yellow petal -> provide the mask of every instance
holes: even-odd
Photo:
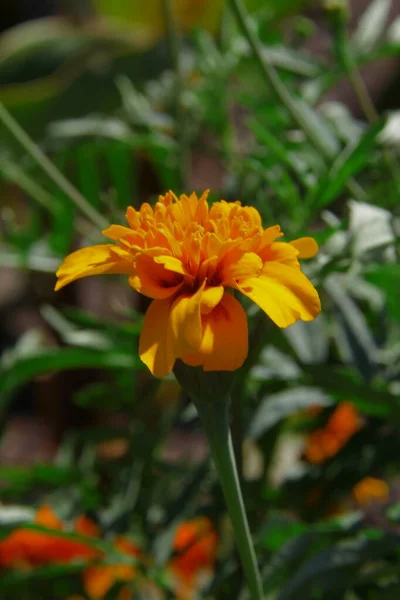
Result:
[[[223,298],[213,311],[203,317],[203,325],[204,331],[202,343],[198,352],[186,354],[183,358],[184,362],[192,366],[203,365],[204,371],[232,371],[241,367],[247,357],[248,349],[248,330],[246,313],[238,301],[226,291]]]
[[[232,285],[232,283],[251,277],[257,277],[261,272],[263,266],[263,262],[259,256],[252,252],[247,252],[238,258],[235,257],[235,252],[233,251],[223,262],[221,273],[222,280],[225,285]]]
[[[148,254],[144,253],[136,256],[134,267],[135,272],[129,280],[129,284],[137,291],[144,295],[154,299],[160,299],[167,298],[175,294],[181,286],[183,282],[183,276],[166,269],[162,264],[159,264],[154,260],[159,257],[153,257]],[[162,257],[166,259],[171,257]]]
[[[242,282],[238,289],[252,300],[280,327],[287,327],[300,319],[304,321],[311,321],[320,311],[320,300],[317,292],[309,280],[299,269],[275,262],[267,263],[264,266],[262,275],[257,278],[250,278]]]
[[[128,252],[119,246],[114,244],[104,244],[80,249],[72,253],[66,257],[60,266],[56,274],[58,278],[55,288],[56,291],[73,281],[80,278],[93,275],[109,273],[128,274],[133,271],[132,261]]]
[[[298,252],[296,248],[290,244],[285,242],[273,242],[268,246],[263,249],[260,253],[263,262],[272,261],[285,264],[289,266],[294,267],[300,270],[300,265],[298,261]]]
[[[181,260],[175,257],[171,256],[155,256],[154,259],[155,262],[161,265],[166,269],[175,273],[186,274],[186,272],[184,268]]]
[[[189,352],[197,351],[200,346],[202,339],[202,331],[201,312],[202,298],[204,290],[204,284],[195,294],[191,295],[186,294],[178,297],[173,304],[171,312],[171,324],[173,335],[175,356],[180,357]]]
[[[209,287],[204,290],[201,301],[201,314],[207,314],[217,306],[221,300],[224,294],[224,286],[216,286],[214,287]]]
[[[313,238],[309,237],[302,237],[304,238],[299,238],[289,243],[297,249],[299,253],[298,257],[303,259],[310,258],[316,255],[319,249],[317,242]]]
[[[172,303],[171,299],[165,299],[163,300],[154,300],[149,307],[146,313],[140,338],[139,347],[139,354],[141,359],[147,366],[153,375],[160,377],[168,375],[172,370],[176,358],[173,347],[173,341],[170,317]]]
[[[121,239],[134,233],[130,228],[124,226],[118,225],[112,225],[106,229],[102,231],[102,234],[110,239],[117,241]]]

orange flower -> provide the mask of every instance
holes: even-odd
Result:
[[[57,536],[56,532],[64,530],[63,522],[57,517],[49,506],[42,506],[36,513],[34,524],[53,530],[55,534],[29,529],[22,527],[16,530],[0,542],[0,568],[23,567],[33,567],[49,563],[64,563],[74,560],[95,558],[99,554],[97,550],[80,541]]]
[[[97,565],[92,566],[85,570],[84,575],[84,588],[86,593],[91,600],[102,600],[117,582],[129,582],[133,580],[136,570],[133,565],[121,563],[123,564]],[[129,556],[137,557],[140,553],[139,548],[128,539],[123,537],[118,537],[115,542],[115,547],[121,552]],[[130,591],[123,587],[120,593],[121,598],[130,597]]]
[[[218,541],[218,537],[209,519],[205,517],[198,517],[182,524],[178,527],[173,544],[173,548],[175,555],[170,562],[170,568],[176,583],[176,592],[178,600],[191,600],[196,589],[201,583],[202,578],[211,574],[215,564]]]
[[[355,502],[360,506],[366,506],[372,503],[384,503],[388,501],[389,497],[389,487],[387,483],[380,479],[372,477],[366,477],[360,481],[353,487],[352,494]]]
[[[58,269],[56,290],[81,277],[106,273],[129,274],[129,283],[137,291],[153,299],[146,315],[140,340],[139,351],[142,360],[155,376],[166,376],[173,368],[175,360],[179,358],[190,366],[202,366],[205,371],[233,371],[242,365],[248,353],[247,319],[243,308],[229,290],[238,290],[261,307],[279,327],[287,327],[300,319],[310,321],[320,312],[320,301],[316,290],[300,269],[298,258],[309,258],[319,250],[313,238],[302,238],[290,243],[276,241],[282,234],[278,225],[264,230],[257,210],[252,207],[242,207],[239,203],[215,202],[210,209],[207,203],[207,191],[198,199],[196,195],[177,197],[171,192],[159,198],[154,209],[145,202],[138,211],[129,206],[126,216],[130,228],[112,224],[103,234],[116,242],[81,249],[69,255]]]
[[[319,464],[324,462],[335,455],[362,426],[361,420],[358,411],[350,402],[343,402],[337,406],[324,428],[317,429],[309,435],[306,443],[305,456],[308,461],[314,464]]]

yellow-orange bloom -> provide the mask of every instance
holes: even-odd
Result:
[[[179,600],[191,600],[195,595],[203,578],[211,575],[216,561],[216,554],[218,543],[218,536],[212,525],[211,521],[205,517],[199,517],[181,524],[178,528],[175,535],[173,546],[175,556],[172,559],[169,566],[175,581],[175,589],[176,595]]]
[[[359,506],[366,506],[372,503],[384,503],[388,501],[389,497],[389,487],[386,482],[380,479],[372,477],[366,477],[360,481],[353,487],[352,494],[355,501]]]
[[[340,450],[357,431],[361,428],[362,424],[359,414],[357,410],[351,402],[343,402],[338,405],[325,426],[314,431],[309,435],[306,443],[305,458],[310,462],[314,464],[320,464],[337,454]]]
[[[280,327],[287,327],[300,319],[306,321],[312,320],[320,311],[320,301],[316,290],[300,269],[298,258],[309,258],[319,250],[313,238],[302,238],[289,243],[277,241],[282,235],[279,225],[263,229],[260,215],[254,207],[242,207],[240,202],[229,203],[222,200],[208,207],[206,191],[199,199],[194,193],[189,197],[183,194],[179,199],[171,192],[160,197],[154,208],[145,202],[139,210],[129,207],[126,215],[129,226],[112,225],[102,233],[115,242],[81,249],[67,256],[57,272],[58,279],[56,290],[81,277],[106,273],[129,274],[129,283],[137,291],[153,299],[145,318],[140,340],[139,353],[143,361],[155,376],[165,376],[172,371],[176,358],[191,366],[202,366],[205,371],[233,371],[242,365],[248,353],[247,319],[244,309],[230,291],[238,290],[257,304]]]

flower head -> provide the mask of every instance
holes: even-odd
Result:
[[[247,319],[244,310],[231,291],[237,290],[255,302],[280,327],[287,327],[300,319],[306,321],[312,320],[320,312],[320,301],[316,290],[300,269],[298,258],[309,258],[319,250],[313,238],[303,238],[289,243],[278,241],[282,234],[278,225],[263,230],[260,215],[254,207],[242,207],[240,202],[215,202],[209,209],[206,192],[199,198],[194,194],[177,197],[171,192],[160,197],[154,208],[145,202],[138,211],[129,206],[126,215],[129,226],[112,225],[102,233],[115,242],[81,249],[67,256],[57,272],[58,279],[56,290],[81,277],[106,273],[128,274],[131,287],[153,300],[146,314],[140,340],[139,352],[142,360],[155,376],[164,376],[172,371],[176,358],[191,366],[202,366],[205,371],[233,371],[242,365],[248,353]]]

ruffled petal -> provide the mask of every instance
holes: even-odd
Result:
[[[139,345],[139,354],[141,359],[147,366],[153,375],[160,377],[166,376],[172,371],[176,357],[174,352],[172,331],[170,318],[172,303],[171,299],[165,299],[163,300],[154,300],[150,305],[146,313],[140,338]]]
[[[257,278],[249,278],[238,285],[238,289],[253,301],[280,327],[286,327],[293,324],[298,320],[309,321],[315,318],[321,309],[319,296],[315,288],[303,273],[298,269],[283,264],[271,262],[264,265],[262,275]]]
[[[201,301],[201,314],[207,314],[211,311],[218,305],[222,298],[224,294],[224,286],[216,286],[214,287],[209,287],[204,290]]]
[[[226,291],[221,301],[209,314],[203,316],[203,337],[199,352],[189,353],[182,358],[185,363],[194,366],[202,365],[205,371],[234,371],[242,366],[248,354],[248,330],[246,313],[238,301]]]
[[[289,266],[294,267],[300,269],[300,265],[298,261],[299,254],[296,248],[290,244],[285,242],[273,242],[268,246],[264,248],[260,255],[264,263],[265,262],[275,262],[285,264]]]
[[[129,280],[129,284],[137,291],[146,296],[155,299],[162,299],[167,298],[175,294],[179,289],[183,282],[183,276],[179,274],[166,269],[163,265],[155,262],[155,258],[161,258],[148,255],[144,253],[136,256],[134,267],[135,272]],[[171,258],[166,255],[165,259]]]
[[[204,284],[195,294],[191,295],[186,294],[178,297],[173,304],[171,312],[171,323],[175,356],[180,357],[189,352],[197,351],[200,346],[202,339],[202,327],[201,314],[202,298],[204,290]]]
[[[133,271],[132,260],[128,251],[115,244],[105,244],[80,249],[67,256],[60,266],[56,274],[58,278],[55,288],[56,291],[75,280],[88,276],[108,273],[121,274],[129,274]]]
[[[234,251],[223,261],[220,272],[223,284],[231,287],[235,282],[252,277],[257,277],[262,272],[263,262],[259,256],[252,252],[247,252],[238,257]]]
[[[185,275],[186,273],[181,260],[173,256],[155,256],[154,261],[158,264],[162,265],[165,269],[179,274]]]
[[[298,252],[298,257],[304,259],[311,258],[316,255],[319,249],[317,242],[313,238],[309,237],[303,237],[297,239],[290,242],[291,245],[295,247]]]

